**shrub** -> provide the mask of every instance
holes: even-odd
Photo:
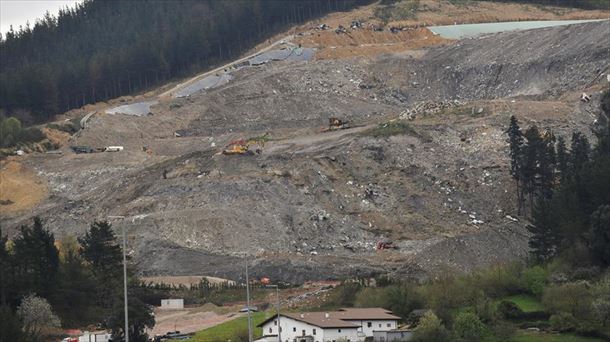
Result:
[[[438,342],[451,341],[450,335],[444,326],[441,321],[432,311],[429,311],[421,318],[419,326],[415,329],[412,341],[417,342],[425,342],[433,341]]]
[[[382,307],[390,310],[401,317],[406,318],[413,310],[423,306],[423,300],[413,285],[405,283],[400,285],[394,285],[383,288],[365,288],[357,294],[354,305],[358,307]]]
[[[522,291],[522,287],[520,279],[519,279],[522,267],[518,264],[511,265],[503,265],[497,266],[478,272],[474,278],[472,286],[481,289],[490,297],[495,298],[518,293]]]
[[[528,292],[538,297],[541,296],[544,288],[547,276],[547,271],[543,268],[539,266],[533,266],[535,267],[524,269],[521,275],[521,280],[523,288]]]
[[[510,301],[503,300],[498,304],[497,309],[499,313],[504,319],[515,320],[521,319],[523,317],[524,313],[516,304]]]
[[[574,283],[568,283],[557,286],[553,286],[545,288],[542,298],[542,303],[550,313],[558,313],[562,312],[569,313],[573,316],[579,319],[587,318],[591,313],[592,294],[587,283],[583,282],[578,282]]]
[[[408,123],[401,121],[393,121],[385,123],[379,124],[378,126],[367,131],[366,134],[377,138],[384,137],[388,137],[398,135],[409,134],[416,135],[415,131]]]
[[[454,322],[453,329],[455,336],[466,341],[481,341],[486,334],[487,330],[486,326],[484,325],[476,314],[468,312],[463,312],[458,314]]]
[[[573,315],[569,313],[563,312],[559,312],[559,313],[552,315],[549,320],[552,329],[558,331],[563,332],[572,331],[577,327],[577,322]]]

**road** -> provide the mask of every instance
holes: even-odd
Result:
[[[169,90],[157,96],[161,99],[169,97],[178,90],[187,86],[203,78],[214,74],[218,72],[223,71],[231,66],[248,60],[254,57],[259,54],[270,50],[281,44],[291,41],[294,37],[294,35],[289,35],[272,43],[272,44],[260,50],[249,55],[221,66],[214,69],[198,75],[190,79],[175,86]]]

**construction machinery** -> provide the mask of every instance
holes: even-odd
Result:
[[[265,144],[269,139],[268,132],[267,134],[260,136],[247,139],[240,139],[232,141],[226,145],[224,151],[223,149],[222,154],[227,155],[246,155],[261,154]]]
[[[349,126],[347,122],[335,117],[331,117],[330,119],[329,117],[329,125],[327,130],[324,131],[332,131],[349,128]]]
[[[393,241],[392,241],[388,239],[384,239],[377,241],[377,242],[375,246],[377,251],[391,249],[397,249],[397,246],[394,245]]]

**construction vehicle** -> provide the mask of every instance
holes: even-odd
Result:
[[[262,136],[254,137],[247,139],[241,139],[232,141],[224,147],[226,148],[222,152],[222,154],[227,155],[246,155],[261,154],[265,144],[269,139],[268,132]]]
[[[389,249],[397,249],[397,245],[396,247],[391,240],[388,239],[378,240],[375,246],[377,251]]]
[[[329,125],[327,130],[325,131],[331,131],[349,128],[349,126],[347,122],[335,117],[331,117],[330,119],[329,117]]]

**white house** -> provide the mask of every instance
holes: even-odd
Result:
[[[337,311],[323,312],[291,313],[285,313],[280,315],[279,329],[282,342],[335,342],[341,340],[352,342],[364,341],[365,337],[374,337],[373,331],[387,331],[396,329],[400,318],[389,311],[382,308],[345,308]],[[273,316],[257,326],[262,327],[264,337],[260,341],[277,341],[278,327],[277,316]]]

